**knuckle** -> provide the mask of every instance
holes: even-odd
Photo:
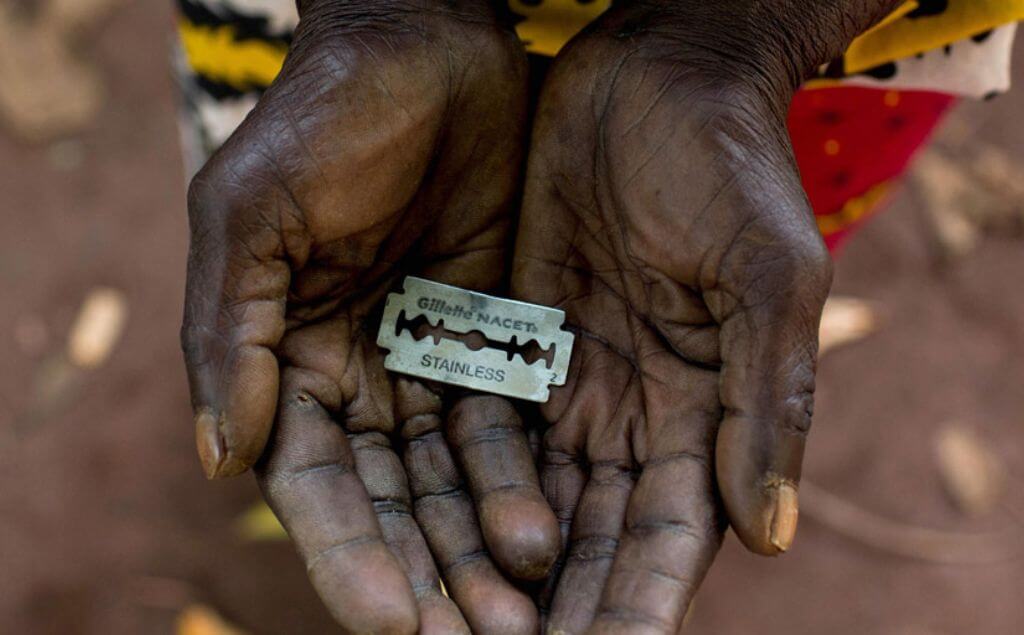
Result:
[[[417,446],[429,443],[439,438],[441,434],[441,418],[436,414],[422,414],[406,418],[402,424],[401,429],[402,438],[411,446]]]
[[[579,466],[580,461],[578,457],[571,453],[563,450],[551,447],[545,447],[543,452],[541,464],[549,468],[567,468]]]
[[[674,541],[690,543],[700,546],[712,540],[713,529],[707,526],[701,527],[695,520],[679,517],[674,518],[649,518],[637,520],[627,520],[626,528],[631,536],[646,536],[662,534],[669,537]]]
[[[273,502],[280,502],[287,499],[296,492],[296,487],[311,479],[315,480],[350,478],[355,474],[352,467],[341,462],[330,461],[326,462],[292,466],[275,464],[263,467],[259,472],[262,487],[267,499]]]
[[[602,560],[607,561],[613,560],[619,546],[619,536],[592,535],[575,539],[571,544],[567,556],[567,560],[574,561],[589,562]]]
[[[210,214],[227,207],[225,199],[226,189],[218,186],[225,178],[218,154],[211,158],[193,178],[189,184],[187,195],[187,205],[189,217],[192,222],[194,233],[196,227],[200,225],[200,221],[209,218]]]
[[[450,430],[455,444],[460,446],[488,436],[508,436],[522,430],[521,419],[512,405],[505,399],[493,396],[480,395],[465,398],[455,405],[450,414]]]
[[[778,248],[790,256],[789,261],[792,267],[812,271],[825,271],[831,269],[831,256],[816,226],[810,221],[811,211],[804,203],[800,203],[799,207],[795,206],[789,215],[795,218],[790,222],[777,223],[771,236],[773,242],[777,244]]]
[[[255,120],[249,119],[235,132],[207,162],[190,181],[187,196],[188,213],[194,228],[198,226],[211,225],[210,221],[230,217],[250,208],[253,201],[273,198],[280,186],[270,155],[260,144],[261,131],[264,127],[260,119]]]
[[[435,446],[425,446],[407,453],[405,463],[411,495],[417,500],[428,499],[446,499],[464,495],[461,475],[446,448]]]
[[[386,517],[395,517],[412,518],[412,509],[411,502],[407,500],[383,498],[373,500],[372,504],[378,519],[382,519]]]
[[[378,451],[391,452],[391,442],[389,438],[381,432],[373,430],[351,433],[347,435],[353,452],[367,451],[372,452]]]
[[[187,316],[180,330],[179,337],[179,342],[187,363],[191,365],[202,365],[207,349],[206,344],[209,338],[204,335],[204,329],[193,323],[191,318]]]
[[[805,305],[810,297],[814,299],[813,305],[823,305],[832,281],[832,259],[818,232],[784,226],[765,229],[764,234],[754,241],[756,247],[743,250],[742,260],[730,266],[724,277],[734,281],[737,296],[743,298],[746,305],[779,306]]]
[[[812,425],[814,405],[814,393],[813,388],[809,390],[801,390],[790,397],[783,402],[783,411],[780,418],[783,428],[787,431],[799,437],[806,437],[809,433]]]
[[[193,308],[187,308],[185,317],[179,333],[179,342],[187,369],[190,375],[194,376],[215,364],[221,363],[227,355],[231,345],[227,337],[201,322],[201,316],[197,315],[198,310]]]
[[[833,259],[819,233],[815,230],[812,234],[805,237],[798,245],[794,246],[794,253],[799,259],[806,278],[805,282],[810,284],[812,289],[818,292],[824,291],[826,295],[831,286],[833,274]]]

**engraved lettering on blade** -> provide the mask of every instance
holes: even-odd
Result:
[[[538,328],[535,323],[502,315],[498,313],[489,313],[484,307],[476,310],[459,305],[452,305],[440,298],[419,298],[416,304],[421,311],[443,317],[459,317],[485,325],[500,326],[504,328],[526,333],[538,333]]]
[[[549,385],[565,385],[574,339],[573,334],[562,329],[565,317],[561,310],[491,296],[414,277],[406,277],[402,292],[389,294],[386,302],[377,344],[387,350],[385,369],[418,377],[463,386],[475,390],[544,403],[549,398]],[[433,327],[441,326],[447,331],[458,334],[481,332],[488,341],[517,349],[510,360],[508,350],[489,347],[473,351],[464,343],[455,339],[426,337],[417,341],[408,328],[397,329],[402,316],[407,322],[422,317]],[[520,348],[534,341],[545,353],[544,358],[527,365]]]

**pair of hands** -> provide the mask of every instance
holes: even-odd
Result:
[[[304,558],[314,585],[340,624],[349,632],[530,633],[540,629],[539,603],[549,632],[675,633],[730,524],[747,548],[767,556],[787,550],[795,532],[800,462],[811,417],[818,321],[830,282],[830,263],[800,185],[783,120],[789,97],[802,77],[899,2],[870,0],[802,5],[786,0],[623,4],[609,11],[555,59],[534,113],[528,112],[527,65],[520,43],[483,0],[381,2],[367,6],[341,0],[299,0],[300,24],[283,72],[247,120],[194,180],[189,201],[192,236],[183,340],[193,397],[199,452],[208,477],[230,476],[254,466],[262,489]],[[479,290],[512,297],[563,309],[578,338],[567,385],[524,421],[509,402],[389,375],[374,340],[383,297],[407,274]]]

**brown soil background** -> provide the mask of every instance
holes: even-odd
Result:
[[[82,52],[101,66],[109,92],[106,108],[89,130],[54,145],[28,145],[0,130],[0,279],[4,283],[0,304],[0,600],[0,632],[36,635],[171,633],[180,608],[193,601],[206,602],[255,635],[335,632],[306,582],[303,569],[287,543],[242,541],[234,529],[235,518],[259,497],[251,478],[205,483],[194,455],[188,399],[177,341],[187,237],[173,88],[166,59],[171,26],[167,3],[136,2],[114,14]],[[836,292],[875,301],[886,319],[878,334],[829,354],[822,364],[817,415],[804,474],[816,484],[878,514],[907,523],[955,531],[1005,529],[1024,513],[1024,241],[1008,232],[990,232],[980,247],[952,263],[943,258],[927,227],[923,193],[909,186],[892,207],[852,240],[838,264]],[[940,565],[893,556],[824,528],[807,509],[794,552],[771,562],[746,554],[731,537],[697,599],[688,633],[782,634],[1011,635],[1024,629],[1024,557],[982,565]],[[933,441],[940,424],[959,421],[990,441],[1010,470],[1010,483],[1001,510],[987,517],[967,521],[944,494],[935,465]],[[56,400],[40,394],[75,312],[89,288],[110,285],[127,293],[131,312],[125,336],[105,367],[71,378]],[[1024,165],[1024,46],[1018,46],[1018,90],[993,102],[962,105],[939,140],[953,161],[968,162],[971,149],[990,143]],[[34,334],[27,348],[17,332]]]

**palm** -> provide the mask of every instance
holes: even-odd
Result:
[[[514,293],[526,300],[561,306],[580,334],[569,381],[541,411],[551,426],[546,435],[542,483],[557,514],[570,526],[566,564],[553,599],[551,627],[579,633],[593,621],[601,632],[629,625],[644,632],[675,632],[720,543],[726,517],[716,490],[725,487],[730,520],[749,521],[736,529],[755,550],[777,553],[759,515],[760,456],[742,466],[744,448],[767,435],[772,448],[790,443],[773,432],[760,433],[735,422],[777,418],[795,438],[806,432],[813,382],[815,303],[827,287],[827,265],[793,166],[780,118],[753,95],[724,92],[685,64],[657,60],[612,39],[592,35],[563,53],[546,85],[536,124],[513,280]],[[784,357],[793,371],[769,377],[760,367]],[[768,466],[789,477],[791,465]]]
[[[343,61],[345,72],[325,90],[323,75],[316,79],[317,92],[295,107],[295,82],[279,81],[287,90],[281,107],[291,109],[294,136],[274,148],[273,169],[282,178],[269,181],[271,192],[260,197],[278,199],[283,209],[285,246],[290,262],[285,334],[278,349],[284,377],[293,369],[320,374],[338,387],[331,400],[345,411],[341,423],[349,431],[393,432],[394,383],[383,373],[383,352],[375,345],[378,311],[385,295],[405,275],[417,275],[467,288],[490,290],[504,282],[510,223],[522,142],[522,72],[491,34],[477,34],[477,40],[462,40],[459,49],[398,41],[369,45],[357,38],[352,47],[332,54]],[[257,115],[242,130],[262,127],[262,116],[280,122],[276,93],[266,96]],[[489,72],[466,68],[477,55],[505,54]],[[452,95],[464,92],[468,97],[452,102]]]

